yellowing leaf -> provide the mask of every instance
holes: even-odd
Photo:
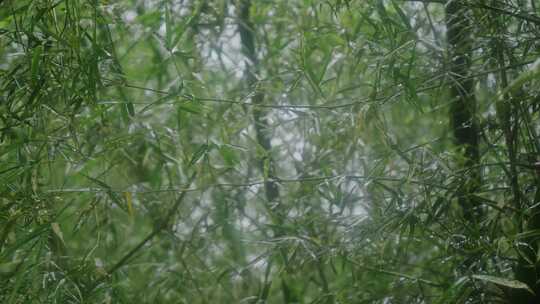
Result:
[[[51,222],[51,227],[56,236],[64,243],[63,234],[58,223],[57,222],[53,222],[52,224]]]
[[[124,192],[124,194],[127,204],[128,212],[131,217],[135,216],[134,215],[133,206],[133,201],[131,192]]]

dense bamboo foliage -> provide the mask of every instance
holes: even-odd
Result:
[[[242,0],[0,0],[0,303],[540,303],[540,0],[306,0],[276,1]]]

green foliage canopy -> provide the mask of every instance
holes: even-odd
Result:
[[[497,303],[534,303],[539,293],[540,170],[538,62],[540,16],[538,0],[426,1],[376,0],[365,1],[133,0],[0,0],[0,301],[4,303]],[[470,123],[477,124],[472,135],[478,139],[479,158],[468,157],[469,145],[453,138]],[[450,5],[456,5],[466,25],[449,39]],[[449,123],[464,100],[474,100],[463,125]],[[474,202],[475,216],[464,206],[462,202]],[[461,66],[455,53],[466,59]]]

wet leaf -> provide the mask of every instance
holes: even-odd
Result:
[[[520,281],[504,278],[487,275],[473,275],[472,277],[478,280],[489,282],[498,285],[503,286],[514,289],[524,289],[528,291],[532,294],[534,294],[533,290],[526,284]]]

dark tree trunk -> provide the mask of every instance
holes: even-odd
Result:
[[[268,213],[273,225],[273,232],[275,237],[282,236],[283,216],[282,211],[279,205],[277,209],[274,205],[279,203],[280,194],[275,175],[276,170],[274,161],[272,155],[271,137],[269,133],[269,123],[266,117],[267,113],[263,107],[259,107],[264,101],[264,93],[258,90],[257,86],[258,82],[258,62],[256,44],[254,32],[254,27],[250,19],[250,14],[251,0],[239,0],[238,13],[239,21],[238,28],[241,40],[242,51],[247,60],[246,61],[245,74],[247,85],[254,92],[250,100],[253,105],[252,112],[257,143],[262,147],[264,154],[258,161],[260,170],[263,175],[265,180],[264,187]],[[281,274],[281,287],[284,300],[284,303],[297,303],[299,300],[294,291],[289,288],[288,279],[286,273]],[[259,296],[259,300],[265,301],[268,296],[268,292],[262,292]],[[283,257],[287,256],[283,248],[280,252]]]
[[[472,39],[471,26],[468,15],[469,9],[458,1],[451,1],[445,5],[447,36],[449,48],[450,65],[449,69],[450,77],[450,91],[452,102],[450,110],[450,121],[456,144],[461,152],[460,164],[465,173],[464,178],[457,194],[459,203],[462,208],[465,219],[471,222],[477,222],[481,216],[481,210],[478,203],[472,196],[480,184],[480,168],[479,139],[478,124],[476,118],[476,101],[474,93],[474,79],[469,77],[472,53]]]
[[[247,84],[250,89],[255,91],[250,101],[256,105],[261,105],[264,101],[264,93],[257,89],[258,60],[256,52],[255,40],[253,24],[250,20],[249,11],[251,4],[250,0],[241,0],[239,8],[240,21],[238,26],[242,45],[242,52],[248,60],[246,62],[245,75],[247,80]],[[265,182],[265,193],[268,203],[273,203],[279,199],[279,190],[275,181],[275,167],[273,159],[271,155],[271,137],[268,132],[269,128],[269,124],[266,118],[266,111],[261,107],[254,106],[252,112],[256,134],[256,138],[259,145],[264,149],[265,155],[259,161],[261,170],[267,178]]]

